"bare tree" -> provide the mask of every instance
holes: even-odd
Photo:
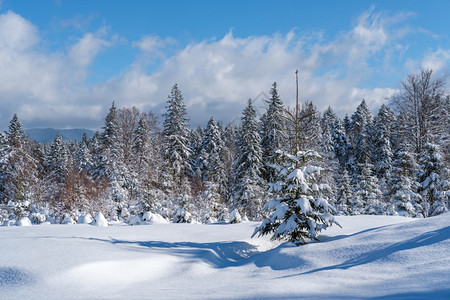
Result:
[[[442,135],[449,135],[445,132],[446,122],[443,117],[448,113],[449,108],[444,105],[445,94],[446,94],[444,82],[438,79],[432,79],[432,70],[421,70],[420,74],[410,74],[402,84],[403,88],[400,92],[392,97],[391,101],[395,109],[399,115],[399,133],[402,141],[407,143],[411,148],[410,150],[417,154],[421,153],[423,146],[429,142],[438,142],[442,139]]]

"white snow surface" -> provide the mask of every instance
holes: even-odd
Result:
[[[135,226],[115,226],[101,227],[84,224],[70,226],[58,225],[19,227],[0,227],[0,299],[262,299],[320,298],[341,299],[355,298],[418,299],[450,299],[450,212],[439,216],[425,219],[413,219],[389,216],[342,216],[336,218],[343,228],[334,226],[323,232],[319,242],[297,247],[290,243],[271,242],[267,237],[249,238],[259,223],[247,222],[235,224],[159,224]]]

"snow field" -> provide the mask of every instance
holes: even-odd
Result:
[[[333,226],[320,236],[321,242],[298,247],[288,243],[270,242],[267,237],[249,239],[258,223],[246,222],[238,224],[162,224],[135,226],[118,226],[100,227],[89,225],[61,225],[18,227],[0,227],[0,299],[32,299],[206,299],[301,298],[365,298],[369,297],[449,299],[450,292],[450,213],[441,216],[424,219],[415,219],[387,216],[364,216],[336,217],[343,228]]]

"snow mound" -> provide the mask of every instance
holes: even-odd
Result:
[[[71,217],[67,216],[62,220],[61,224],[66,224],[64,225],[70,224],[68,225],[75,224],[75,222]]]
[[[77,224],[88,224],[92,222],[93,220],[92,216],[89,214],[84,214],[86,215],[81,215],[78,217]]]
[[[129,218],[129,225],[138,225],[142,224],[142,221],[139,215],[135,215]]]
[[[24,217],[19,220],[18,219],[15,225],[18,226],[32,226],[32,224],[29,218],[28,217]]]
[[[107,227],[108,225],[108,223],[106,219],[102,213],[101,212],[97,212],[95,216],[94,221],[91,222],[91,224],[96,226],[103,227]]]
[[[158,214],[147,211],[143,213],[142,221],[143,221],[147,224],[167,224],[169,223],[165,218]]]

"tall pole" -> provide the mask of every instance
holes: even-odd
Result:
[[[295,73],[296,75],[296,101],[295,120],[295,156],[299,150],[299,143],[298,128],[299,106],[299,98],[298,91],[299,87],[298,86],[298,71],[297,69]]]

